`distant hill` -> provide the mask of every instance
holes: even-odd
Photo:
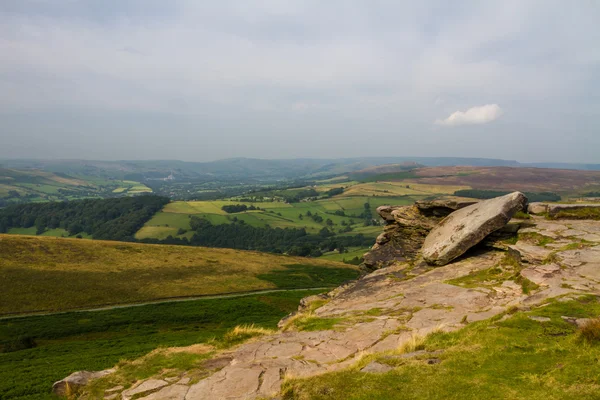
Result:
[[[6,168],[25,169],[37,169],[48,172],[102,177],[106,178],[139,180],[163,178],[172,173],[179,179],[227,180],[252,179],[267,180],[309,178],[332,176],[388,164],[400,164],[411,163],[426,166],[499,166],[553,168],[591,170],[600,170],[600,164],[536,163],[522,163],[512,160],[477,158],[435,157],[361,157],[357,158],[325,159],[272,159],[234,158],[208,162],[189,162],[173,160],[115,161],[71,160],[0,160],[0,164]]]

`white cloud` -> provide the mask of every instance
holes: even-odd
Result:
[[[453,126],[473,124],[483,124],[491,122],[497,119],[503,114],[503,110],[496,104],[487,104],[487,105],[472,107],[465,111],[457,111],[453,113],[447,118],[443,120],[436,120],[435,124],[447,126]]]

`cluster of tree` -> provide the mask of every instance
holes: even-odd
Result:
[[[588,192],[583,194],[583,197],[600,197],[600,192],[592,191],[594,192]]]
[[[489,199],[505,195],[511,193],[511,191],[482,190],[472,189],[468,189],[466,190],[459,190],[453,193],[454,195],[464,197],[474,198],[479,199]],[[524,192],[530,202],[545,202],[560,201],[562,196],[552,192]]]
[[[316,190],[311,188],[312,189],[297,190],[289,191],[285,191],[281,192],[281,195],[287,203],[295,203],[299,202],[304,199],[311,198],[316,198],[320,194]]]
[[[344,188],[342,187],[338,187],[340,188],[335,188],[331,189],[324,193],[325,196],[329,198],[343,193],[344,192]]]
[[[36,227],[37,234],[42,234],[45,230],[60,228],[67,230],[70,236],[85,233],[92,235],[95,239],[112,240],[133,240],[133,235],[158,211],[169,202],[169,198],[149,195],[104,199],[91,199],[63,202],[32,203],[17,205],[12,205],[0,210],[0,233],[5,233],[11,228],[25,228]]]
[[[205,219],[197,217],[191,217],[190,222],[191,230],[195,232],[191,239],[170,237],[162,241],[155,239],[144,239],[143,242],[150,243],[176,244],[252,250],[275,253],[285,253],[290,255],[318,257],[324,252],[344,249],[348,247],[364,247],[372,245],[373,239],[361,234],[335,237],[334,233],[325,227],[317,234],[308,234],[305,229],[289,228],[256,227],[246,224],[241,220],[235,223],[215,225]]]
[[[246,211],[251,210],[260,210],[260,208],[253,205],[248,206],[244,204],[236,204],[234,205],[225,205],[221,207],[222,210],[228,213],[237,213]]]

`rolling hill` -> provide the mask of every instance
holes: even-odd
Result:
[[[69,310],[119,304],[136,303],[165,299],[273,289],[331,287],[358,275],[356,267],[331,261],[296,257],[279,256],[255,252],[180,246],[158,245],[15,235],[0,235],[0,282],[10,282],[0,293],[0,315]]]

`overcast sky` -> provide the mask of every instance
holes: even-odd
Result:
[[[516,1],[250,0],[0,0],[0,158],[174,159],[201,161],[232,157],[268,158],[386,156],[445,156],[490,157],[531,161],[600,162],[600,2],[593,0],[563,1]]]

